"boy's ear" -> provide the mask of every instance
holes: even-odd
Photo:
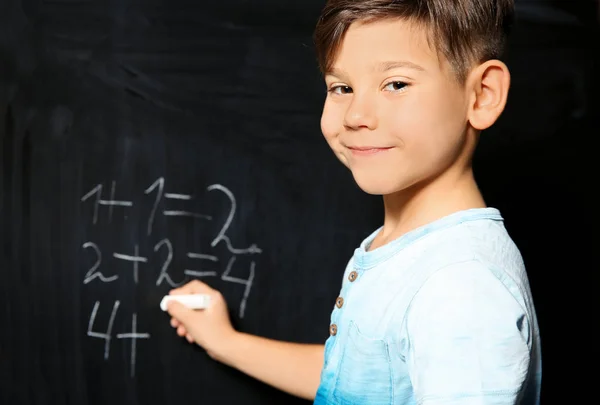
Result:
[[[483,130],[492,126],[502,113],[506,105],[510,83],[510,73],[507,66],[502,62],[498,60],[489,60],[473,69],[467,80],[468,87],[466,88],[471,92],[468,117],[470,123],[476,130]]]

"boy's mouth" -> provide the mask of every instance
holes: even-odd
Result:
[[[348,148],[354,156],[367,156],[377,154],[391,149],[394,147],[388,147],[368,146],[348,146]]]

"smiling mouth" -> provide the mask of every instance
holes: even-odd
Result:
[[[379,147],[370,146],[366,147],[348,147],[352,154],[356,156],[368,156],[378,154],[389,150],[393,148],[394,147]]]

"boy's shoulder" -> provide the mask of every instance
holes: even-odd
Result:
[[[488,289],[502,289],[508,292],[519,304],[528,306],[531,300],[528,281],[523,260],[517,247],[504,226],[503,219],[498,210],[491,208],[485,208],[456,213],[409,233],[399,239],[372,251],[368,251],[367,247],[377,231],[366,238],[348,263],[344,277],[344,284],[352,283],[350,277],[352,273],[366,281],[365,290],[384,292],[388,292],[404,303],[401,307],[410,305],[410,301],[418,295],[428,295],[427,291],[434,291],[438,285],[449,285],[446,279],[452,280],[457,292],[477,283],[479,288]]]
[[[379,229],[368,236],[354,252],[352,265],[362,267],[372,267],[402,269],[411,266],[422,266],[432,271],[458,263],[470,261],[476,261],[492,267],[500,267],[517,273],[524,270],[524,264],[519,250],[504,226],[504,219],[496,208],[479,208],[456,212],[412,231],[386,245],[372,251],[367,251],[369,245],[377,234]]]
[[[477,262],[484,266],[492,269],[499,268],[512,273],[516,276],[521,277],[524,270],[524,264],[520,251],[504,225],[504,221],[498,210],[488,209],[489,216],[476,217],[468,216],[446,226],[435,227],[422,236],[422,240],[416,243],[414,255],[419,257],[421,261],[427,262],[426,267],[437,268],[449,267],[462,262]]]
[[[521,253],[505,227],[499,211],[495,209],[487,209],[468,213],[463,217],[459,214],[455,221],[447,226],[435,227],[407,250],[405,257],[398,255],[398,262],[394,263],[393,258],[389,263],[391,267],[412,267],[414,288],[419,289],[426,283],[431,283],[433,278],[441,279],[452,278],[460,284],[467,284],[477,279],[500,284],[505,288],[513,292],[515,298],[528,294],[529,286],[524,263]],[[475,214],[482,214],[479,218]]]

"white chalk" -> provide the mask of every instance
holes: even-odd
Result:
[[[188,295],[170,295],[164,296],[160,303],[160,307],[163,311],[167,311],[167,305],[169,301],[174,300],[179,302],[191,309],[203,309],[207,308],[210,303],[210,296],[205,294],[190,294]]]

